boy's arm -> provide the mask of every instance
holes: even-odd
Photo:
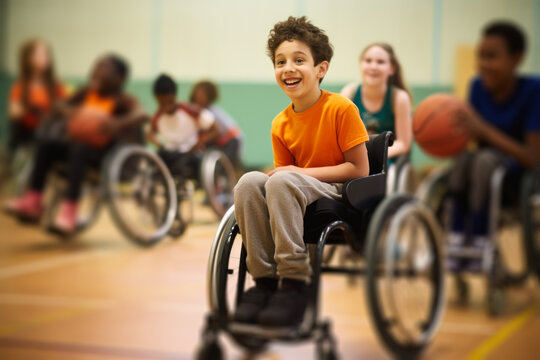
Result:
[[[203,130],[199,137],[197,144],[193,147],[192,151],[195,150],[200,150],[204,149],[207,144],[211,143],[216,140],[220,133],[220,128],[217,122],[213,113],[206,109],[202,109],[198,117],[198,123],[199,129]]]
[[[127,113],[123,115],[113,116],[113,121],[108,121],[104,123],[104,132],[111,136],[115,136],[121,132],[140,126],[149,121],[149,117],[146,113],[142,107],[137,101],[133,100],[130,105]]]
[[[369,175],[369,162],[365,143],[362,143],[344,152],[343,151],[344,161],[342,164],[331,166],[312,168],[302,168],[292,165],[279,167],[269,172],[268,175],[271,176],[277,172],[282,171],[295,171],[305,175],[312,176],[320,181],[332,183],[340,183],[356,178],[363,177]]]
[[[200,137],[197,145],[195,146],[198,148],[204,148],[205,145],[211,143],[216,140],[219,135],[220,131],[219,123],[215,122],[213,123],[209,129],[203,132]]]
[[[540,131],[528,132],[524,138],[524,143],[521,143],[508,136],[486,121],[472,109],[468,107],[468,113],[458,118],[458,122],[462,126],[474,137],[484,141],[497,148],[517,160],[520,164],[526,168],[532,168],[540,163]]]

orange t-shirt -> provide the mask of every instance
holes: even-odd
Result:
[[[107,135],[103,133],[101,128],[104,122],[108,121],[115,108],[117,99],[114,97],[104,97],[93,91],[88,91],[82,103],[68,123],[68,132],[72,140],[79,141],[97,147],[102,147],[108,144],[111,140]]]
[[[51,102],[49,91],[45,86],[41,86],[30,84],[28,91],[28,104],[37,108],[44,113],[50,110]],[[31,129],[35,128],[39,124],[40,120],[38,116],[32,112],[28,112],[23,115],[22,121],[25,126]],[[10,101],[22,101],[23,96],[22,91],[22,84],[18,81],[13,84],[13,85],[10,91]],[[64,87],[57,84],[54,95],[59,99],[62,99],[66,97],[66,91]]]
[[[321,96],[315,105],[303,112],[295,113],[291,104],[273,120],[271,133],[275,167],[293,165],[304,168],[330,166],[338,165],[344,162],[343,153],[351,148],[369,140],[369,136],[361,119],[357,108],[350,100],[340,95],[322,90]]]

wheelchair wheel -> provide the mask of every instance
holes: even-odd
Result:
[[[205,154],[202,160],[200,178],[204,189],[208,197],[211,206],[217,216],[221,218],[233,203],[233,190],[237,180],[235,168],[229,158],[222,152],[218,150],[208,150]]]
[[[430,208],[435,214],[442,228],[445,229],[449,227],[449,212],[447,208],[448,182],[449,171],[446,169],[440,169],[435,171],[431,174],[421,183],[416,192],[416,197]]]
[[[408,196],[396,194],[385,199],[378,207],[369,225],[366,247],[367,271],[367,294],[371,317],[382,343],[393,353],[400,358],[416,358],[433,336],[440,321],[444,303],[444,277],[440,230],[432,212],[420,202]]]
[[[173,239],[176,239],[183,235],[187,228],[193,221],[193,215],[194,211],[193,202],[195,188],[193,182],[179,178],[175,180],[177,191],[177,209],[174,220],[168,233]]]
[[[168,232],[175,218],[177,203],[175,184],[166,166],[158,156],[145,148],[137,145],[128,145],[120,148],[111,155],[104,175],[106,188],[112,217],[119,229],[134,243],[141,246],[152,246],[161,240]]]
[[[528,262],[529,270],[535,273],[540,281],[540,169],[538,168],[525,175],[523,182],[521,198],[521,213],[523,220],[525,243],[528,256]]]
[[[223,217],[213,242],[210,254],[208,269],[207,289],[211,310],[221,318],[223,322],[231,321],[232,315],[244,291],[256,284],[247,270],[245,259],[247,255],[246,251],[242,244],[242,240],[239,231],[234,214],[234,206],[232,206]],[[235,334],[231,334],[234,339],[238,344],[251,351],[260,351],[265,347],[267,340],[253,336],[248,336]]]

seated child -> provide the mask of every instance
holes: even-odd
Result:
[[[218,97],[218,88],[213,82],[207,81],[200,81],[193,86],[189,101],[198,105],[202,108],[205,108],[211,111],[215,117],[217,123],[219,124],[220,130],[215,139],[210,139],[209,144],[218,148],[226,154],[236,168],[241,169],[241,151],[243,147],[243,140],[242,133],[235,120],[226,112],[215,104]]]
[[[498,166],[506,166],[512,175],[517,179],[524,169],[536,166],[540,163],[540,78],[536,76],[522,76],[517,73],[517,69],[525,54],[525,36],[517,26],[508,22],[494,22],[485,27],[477,52],[479,76],[472,81],[470,92],[470,103],[474,109],[458,120],[462,126],[479,144],[479,150],[472,152],[466,151],[457,158],[449,179],[449,188],[452,195],[453,211],[451,221],[451,231],[449,239],[449,252],[451,257],[452,250],[459,250],[464,244],[482,249],[487,240],[489,225],[488,218],[490,182],[494,171]],[[464,263],[459,259],[450,257],[449,266],[451,270],[460,270],[463,266],[472,271],[480,271],[482,266],[481,261],[473,260]]]
[[[395,140],[388,150],[388,159],[408,153],[410,150],[412,139],[411,110],[411,95],[404,80],[402,68],[393,47],[386,43],[378,42],[367,46],[361,53],[360,60],[363,84],[351,83],[342,89],[341,94],[353,101],[360,111],[360,115],[369,133],[380,133],[386,131],[392,131],[395,135]]]
[[[171,77],[163,74],[154,81],[154,95],[158,103],[158,109],[151,122],[147,135],[147,139],[159,147],[159,155],[174,173],[177,169],[187,177],[196,178],[198,173],[199,159],[196,155],[220,132],[214,116],[210,111],[193,104],[182,102],[178,103],[176,99],[177,93],[177,85]]]
[[[31,176],[29,189],[23,196],[8,203],[8,211],[27,220],[38,221],[43,213],[42,196],[48,172],[57,161],[66,161],[68,166],[68,188],[65,201],[61,205],[59,213],[54,222],[54,229],[67,235],[76,230],[77,222],[77,203],[81,193],[81,187],[87,167],[91,164],[99,164],[107,151],[118,137],[133,129],[138,128],[149,119],[136,99],[122,91],[128,75],[128,66],[124,60],[115,55],[107,55],[100,58],[94,66],[88,85],[79,90],[64,103],[59,104],[56,111],[63,119],[67,119],[67,136],[56,139],[45,138],[38,141],[35,163]]]
[[[308,285],[311,279],[312,271],[306,246],[303,240],[303,218],[307,206],[319,198],[326,197],[340,200],[343,181],[369,175],[369,163],[365,143],[369,138],[356,106],[348,99],[340,95],[321,90],[319,84],[327,73],[333,50],[326,34],[303,17],[299,18],[290,17],[285,21],[277,23],[270,32],[267,49],[273,64],[276,83],[293,102],[273,119],[271,134],[275,169],[268,173],[252,172],[245,174],[239,181],[234,191],[235,214],[247,252],[247,268],[257,284],[245,292],[234,316],[237,322],[256,323],[267,326],[293,326],[301,322],[308,302]]]
[[[11,87],[8,105],[8,115],[10,120],[8,150],[11,157],[20,145],[34,144],[34,134],[41,121],[51,110],[55,102],[66,97],[66,89],[56,77],[52,55],[50,50],[46,43],[37,39],[32,39],[21,46],[19,57],[19,73],[17,79]]]

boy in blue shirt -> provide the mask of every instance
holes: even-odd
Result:
[[[466,242],[481,250],[488,239],[488,205],[490,183],[494,170],[499,166],[506,166],[513,174],[518,174],[525,169],[537,166],[540,161],[540,78],[533,76],[521,76],[516,72],[525,54],[526,42],[524,34],[517,26],[509,22],[494,22],[485,27],[482,38],[478,46],[477,56],[479,76],[472,81],[470,93],[470,103],[474,109],[458,120],[462,126],[480,144],[480,149],[473,153],[464,153],[459,156],[451,173],[449,186],[453,199],[453,210],[449,243],[449,250],[460,249]],[[468,269],[474,271],[481,270],[481,261],[468,261]],[[459,270],[462,265],[457,259],[450,258],[450,270]]]

